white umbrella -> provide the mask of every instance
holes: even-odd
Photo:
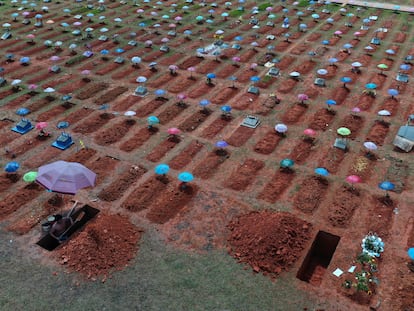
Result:
[[[391,112],[387,110],[380,110],[379,112],[378,110],[378,115],[381,116],[391,116]]]

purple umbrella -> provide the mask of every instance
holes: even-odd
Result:
[[[95,185],[96,178],[96,174],[81,164],[75,162],[58,161],[39,167],[36,181],[50,191],[66,194],[76,194],[78,190],[87,187],[91,187]]]

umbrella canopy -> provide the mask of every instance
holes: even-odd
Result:
[[[345,77],[341,77],[340,80],[341,82],[345,83],[349,83],[353,80],[349,77],[343,76]]]
[[[289,168],[293,166],[294,165],[294,161],[292,159],[286,158],[280,161],[280,167],[283,168]]]
[[[46,122],[38,122],[35,127],[37,129],[41,130],[47,127],[48,125],[48,123]]]
[[[62,129],[69,127],[69,122],[65,121],[61,121],[57,124],[57,128]]]
[[[19,169],[20,165],[18,162],[12,161],[13,162],[9,162],[5,165],[4,170],[8,173],[13,173],[17,171]]]
[[[305,101],[309,99],[309,96],[306,94],[298,94],[298,99],[302,101]]]
[[[347,128],[345,127],[341,127],[337,129],[337,133],[342,136],[347,136],[351,134],[351,131]]]
[[[378,149],[377,145],[373,142],[369,141],[365,142],[363,143],[365,144],[363,144],[365,148],[371,151],[376,150]]]
[[[23,176],[23,180],[26,182],[34,182],[36,180],[38,173],[34,171],[32,171],[25,173]]]
[[[413,248],[409,248],[407,252],[408,255],[410,259],[414,260],[414,246]]]
[[[124,116],[132,116],[136,115],[136,112],[134,111],[126,111],[124,114]]]
[[[207,99],[202,99],[199,103],[200,106],[205,107],[209,105],[210,103],[211,102]]]
[[[149,116],[147,119],[148,124],[152,125],[157,124],[160,122],[158,118],[155,116]]]
[[[228,143],[226,141],[222,140],[218,141],[217,141],[215,145],[216,147],[220,148],[224,148],[228,146]]]
[[[81,164],[76,162],[57,161],[52,163],[39,167],[36,181],[47,189],[51,191],[66,194],[76,194],[78,190],[87,187],[95,186],[96,174]]]
[[[368,89],[376,89],[377,87],[378,86],[374,83],[368,83],[364,86]]]
[[[299,77],[300,75],[300,73],[295,71],[292,72],[288,75],[291,77]]]
[[[323,69],[318,69],[317,72],[317,74],[321,75],[325,75],[329,72],[327,70],[322,68]]]
[[[328,176],[329,174],[328,170],[327,169],[322,167],[319,167],[314,170],[315,174],[322,176]]]
[[[193,175],[191,173],[187,172],[182,172],[178,174],[178,179],[182,182],[186,182],[184,183],[190,182],[194,179]]]
[[[26,115],[30,113],[30,110],[27,108],[23,107],[21,108],[20,108],[16,110],[16,114],[22,116]]]
[[[169,128],[167,131],[168,134],[173,135],[177,135],[181,133],[181,130],[177,128]]]
[[[216,78],[216,74],[212,73],[209,73],[205,76],[210,79]]]
[[[388,89],[387,93],[391,96],[397,96],[399,93],[399,91],[395,89]]]
[[[381,189],[386,191],[390,191],[395,189],[395,185],[392,182],[388,181],[384,181],[380,183],[379,182],[378,187]]]
[[[160,175],[164,175],[168,173],[170,169],[170,167],[166,164],[160,164],[156,166],[154,170],[156,174]]]
[[[350,175],[346,177],[346,181],[349,183],[354,184],[359,183],[361,182],[361,178],[359,176],[355,175]]]
[[[275,131],[279,133],[285,133],[288,129],[288,127],[286,125],[281,123],[282,124],[276,124],[275,127]]]
[[[223,112],[229,113],[230,111],[231,113],[232,107],[228,105],[225,105],[220,108]]]
[[[354,67],[358,68],[362,66],[363,65],[359,62],[354,62],[350,65],[353,67]]]
[[[312,137],[316,135],[316,131],[310,128],[308,128],[304,130],[303,133],[308,136],[311,136]]]
[[[326,103],[329,107],[330,106],[336,105],[336,101],[332,99],[328,99],[327,101],[326,99]]]
[[[158,89],[154,91],[154,94],[157,96],[162,96],[166,94],[166,91],[162,89]]]
[[[380,63],[382,64],[378,64],[377,67],[378,68],[383,70],[388,69],[388,66],[386,64]]]
[[[143,83],[147,81],[147,78],[144,76],[140,76],[136,78],[136,82],[141,83]]]
[[[377,114],[381,116],[391,116],[391,112],[387,110],[379,110]]]
[[[252,76],[251,78],[250,76],[250,81],[252,82],[256,82],[260,81],[260,77],[256,76]]]

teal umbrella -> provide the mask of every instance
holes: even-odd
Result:
[[[292,159],[286,158],[280,161],[280,167],[283,168],[290,168],[294,165],[294,161]]]

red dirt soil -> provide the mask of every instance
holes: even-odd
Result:
[[[56,251],[61,264],[67,266],[70,270],[79,272],[91,279],[104,275],[103,282],[109,274],[115,270],[122,270],[134,258],[138,250],[138,242],[141,236],[142,231],[129,222],[128,218],[118,215],[111,215],[100,212],[93,221],[92,219],[87,227],[77,235],[69,240],[67,244]]]
[[[238,260],[243,263],[247,263],[252,267],[253,271],[275,276],[283,271],[287,271],[296,261],[300,257],[302,252],[311,236],[312,230],[312,225],[288,213],[281,212],[277,213],[267,210],[259,212],[252,212],[238,217],[229,223],[228,228],[230,232],[228,239],[230,246],[229,253]]]

